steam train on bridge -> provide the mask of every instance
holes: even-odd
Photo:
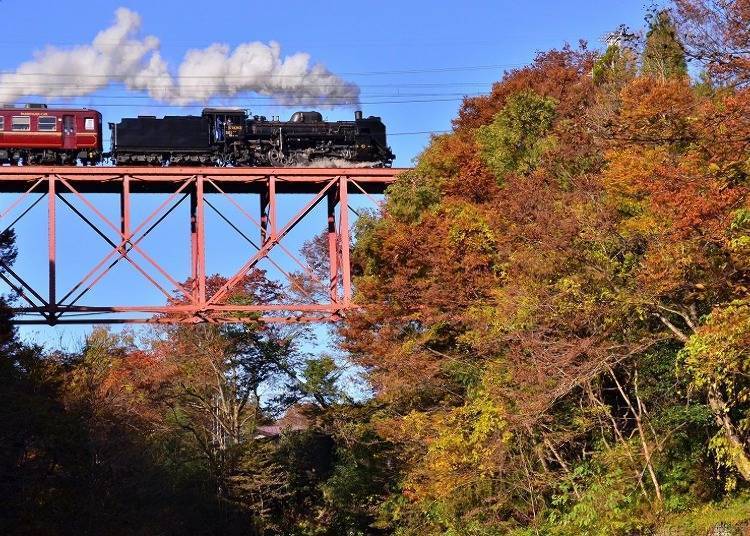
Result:
[[[279,117],[249,116],[246,110],[238,108],[205,108],[200,116],[139,116],[108,124],[111,131],[111,151],[103,152],[102,113],[92,109],[51,109],[42,104],[23,107],[0,107],[0,163],[20,165],[97,165],[108,159],[115,165],[142,166],[286,166],[343,167],[347,166],[390,167],[395,157],[386,143],[386,128],[379,117],[365,117],[357,110],[353,121],[324,121],[321,113],[314,111],[295,112],[288,121],[280,121]]]

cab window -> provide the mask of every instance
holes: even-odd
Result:
[[[85,130],[92,131],[96,128],[95,127],[94,118],[85,118],[85,122],[84,126]]]
[[[56,117],[43,116],[38,118],[38,131],[55,131],[56,129],[57,121]]]
[[[30,131],[30,116],[12,116],[12,130],[17,131]]]

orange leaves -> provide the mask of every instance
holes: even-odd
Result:
[[[446,182],[443,188],[445,195],[468,200],[475,203],[479,203],[487,201],[495,195],[498,189],[496,178],[487,168],[476,153],[469,158],[463,161],[460,172],[450,180]]]
[[[705,100],[699,110],[699,121],[697,126],[700,146],[709,161],[723,171],[734,175],[733,179],[740,181],[746,180],[750,174],[750,162],[748,158],[748,151],[750,147],[750,88],[731,92],[721,92],[711,100]]]
[[[431,144],[423,153],[414,172],[433,178],[441,183],[441,191],[444,195],[467,199],[474,202],[481,202],[491,197],[496,189],[496,182],[493,176],[482,163],[473,133],[458,133],[434,137]]]
[[[624,239],[640,246],[643,255],[635,271],[643,299],[686,299],[693,300],[700,296],[717,295],[726,285],[725,274],[732,270],[726,264],[729,256],[727,235],[733,211],[747,194],[746,187],[732,185],[717,166],[704,160],[700,151],[691,151],[677,155],[665,146],[650,147],[636,146],[610,151],[607,155],[608,166],[601,179],[607,192],[607,201],[619,214],[618,231]],[[704,291],[696,292],[694,285],[701,285]]]
[[[418,172],[444,178],[455,176],[461,172],[463,164],[474,156],[476,149],[472,134],[462,134],[452,133],[433,137],[430,144],[420,156],[416,168]]]
[[[408,208],[410,195],[429,190],[418,217],[394,218],[387,214],[375,224],[359,252],[370,260],[365,276],[357,280],[358,300],[367,307],[348,316],[342,332],[347,347],[367,369],[383,398],[407,400],[406,407],[448,397],[456,377],[447,356],[480,366],[485,360],[505,351],[512,353],[519,340],[538,337],[578,340],[622,328],[632,334],[648,325],[648,308],[660,300],[696,300],[723,295],[731,215],[747,193],[730,168],[722,167],[726,153],[703,144],[713,117],[725,112],[741,125],[744,96],[705,98],[685,80],[634,79],[623,86],[611,118],[618,140],[602,139],[603,155],[589,145],[586,116],[596,97],[579,93],[586,86],[578,69],[583,59],[569,51],[542,56],[534,66],[506,77],[488,100],[464,107],[456,134],[435,138],[416,168],[420,178],[410,188],[394,188],[394,200]],[[562,142],[540,160],[535,170],[525,174],[507,173],[503,186],[493,185],[480,159],[472,125],[485,123],[484,114],[495,113],[513,93],[511,88],[555,95],[559,101],[552,131]],[[563,87],[553,90],[540,74],[565,70]],[[560,181],[560,169],[564,167],[569,180]]]
[[[525,440],[541,451],[560,445],[558,456],[536,474],[552,475],[592,430],[585,414],[609,410],[607,398],[597,401],[593,389],[612,362],[626,370],[658,341],[699,325],[707,311],[747,293],[750,283],[750,202],[747,185],[750,174],[750,92],[694,86],[688,79],[623,78],[616,84],[591,85],[586,53],[567,50],[542,54],[532,66],[508,74],[486,98],[467,100],[456,122],[456,133],[434,138],[407,181],[392,188],[389,207],[358,244],[356,258],[366,269],[356,283],[360,309],[348,314],[341,331],[345,346],[365,369],[390,418],[381,433],[404,448],[408,462],[403,493],[420,508],[432,501],[460,510],[485,491],[487,504],[501,504],[508,492],[493,490],[491,482],[503,481],[529,461],[518,459]],[[510,125],[493,119],[512,109],[516,96],[530,92],[555,99],[554,114],[534,116]],[[555,141],[537,151],[535,145],[517,143],[541,124],[540,117],[546,121],[540,135]],[[531,149],[530,165],[519,166],[509,157],[517,147]],[[582,410],[581,422],[569,422],[575,407]]]
[[[624,87],[621,93],[621,111],[615,131],[616,140],[641,144],[684,144],[691,140],[693,135],[692,126],[696,112],[696,99],[688,79],[664,79],[640,77]]]
[[[554,98],[559,104],[558,112],[565,117],[572,117],[582,110],[592,95],[593,83],[589,75],[593,65],[594,55],[584,49],[576,50],[566,47],[561,50],[553,50],[539,53],[531,66],[506,72],[501,81],[495,84],[490,95],[486,97],[466,98],[453,125],[458,131],[474,129],[491,122],[493,117],[505,104],[508,97],[525,90],[530,90],[542,96]]]
[[[677,157],[664,147],[632,147],[610,152],[607,156],[608,166],[603,176],[603,183],[625,217],[642,217],[646,212],[651,217],[654,225],[677,238],[686,238],[696,233],[703,237],[720,240],[728,225],[729,212],[746,192],[746,188],[729,185],[726,179],[717,173],[693,152]]]

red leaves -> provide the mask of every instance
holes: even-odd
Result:
[[[690,55],[702,62],[712,76],[719,81],[735,85],[747,85],[750,81],[750,59],[747,52],[750,47],[750,0],[725,1],[721,0],[674,0],[678,24]]]
[[[687,79],[660,79],[644,77],[635,79],[621,91],[621,111],[615,131],[615,140],[626,143],[649,144],[685,143],[694,138],[691,128],[691,117],[695,115],[696,107],[696,97]]]
[[[542,96],[554,98],[559,104],[558,113],[565,117],[572,117],[583,109],[583,105],[592,95],[593,84],[589,75],[593,65],[594,55],[584,49],[574,50],[567,46],[561,50],[553,50],[539,53],[531,66],[507,72],[501,81],[495,84],[490,96],[466,98],[454,125],[457,130],[474,129],[491,122],[492,118],[503,106],[508,97],[524,90],[531,90]]]

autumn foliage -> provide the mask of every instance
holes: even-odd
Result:
[[[617,29],[602,50],[568,46],[538,54],[531,65],[505,73],[486,96],[465,99],[448,134],[433,136],[414,166],[389,188],[381,211],[361,214],[356,224],[352,257],[356,306],[337,327],[338,357],[309,353],[310,330],[263,325],[252,314],[233,324],[170,327],[141,332],[94,331],[78,353],[47,352],[18,342],[0,301],[0,440],[0,509],[0,532],[11,534],[181,534],[462,536],[740,534],[750,527],[750,219],[750,1],[675,0],[667,10],[650,10],[644,30]],[[293,292],[308,300],[325,289],[298,273],[289,289],[252,271],[225,298],[233,304],[275,303]],[[321,280],[327,279],[327,238],[323,234],[302,249]],[[10,263],[15,254],[12,235],[0,237],[0,260]],[[214,275],[208,285],[218,290],[227,280]]]
[[[393,497],[384,510],[400,534],[577,534],[642,534],[660,525],[680,524],[682,515],[708,498],[717,500],[747,489],[750,472],[745,376],[748,285],[749,124],[750,91],[741,84],[725,85],[728,76],[741,80],[746,68],[733,49],[721,49],[733,63],[710,63],[701,83],[687,77],[682,40],[712,62],[718,54],[696,35],[679,32],[721,23],[723,43],[742,46],[747,19],[743,2],[699,2],[677,2],[676,11],[652,13],[644,44],[619,42],[603,60],[585,48],[542,52],[529,67],[507,73],[487,97],[466,99],[451,134],[434,137],[415,167],[392,188],[381,217],[360,222],[356,254],[358,311],[348,316],[341,330],[344,346],[366,371],[385,407],[374,424],[384,438],[401,446],[405,462],[402,497]],[[607,61],[608,74],[592,80],[591,71],[603,72],[598,61]],[[640,70],[631,66],[641,52]]]

